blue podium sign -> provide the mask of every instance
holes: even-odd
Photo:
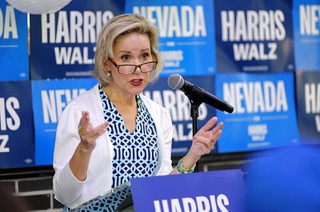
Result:
[[[237,170],[230,170],[202,172],[184,175],[176,175],[141,178],[131,179],[131,186],[133,198],[134,208],[136,212],[145,211],[165,212],[182,211],[231,211],[235,212],[242,211],[243,207],[243,201],[245,189],[244,182],[241,170],[235,169]]]

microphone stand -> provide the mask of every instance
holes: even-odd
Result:
[[[197,133],[198,129],[198,125],[197,120],[199,116],[199,107],[204,101],[204,97],[202,92],[200,92],[200,89],[198,89],[194,88],[197,87],[193,85],[189,87],[185,87],[185,89],[183,90],[186,96],[188,97],[191,104],[191,108],[190,115],[192,119],[193,128],[192,126],[193,132],[193,136]],[[196,163],[195,172],[198,172],[198,162]]]
[[[198,124],[197,120],[199,116],[199,108],[200,104],[193,102],[195,101],[190,100],[191,106],[190,111],[190,115],[192,119],[192,126],[193,136],[197,133],[198,129]],[[195,172],[198,172],[198,163],[197,161],[195,168]]]

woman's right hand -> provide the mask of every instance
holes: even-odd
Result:
[[[70,168],[75,177],[80,181],[84,181],[87,177],[87,173],[91,154],[96,145],[96,139],[104,133],[106,132],[108,124],[107,122],[103,123],[96,127],[93,127],[92,123],[91,123],[89,114],[87,111],[83,111],[82,116],[79,122],[78,127],[78,133],[80,137],[80,142],[75,151],[69,163]]]
[[[95,148],[96,144],[96,139],[101,135],[106,132],[108,124],[109,123],[105,122],[101,124],[94,128],[90,120],[89,112],[85,111],[83,111],[82,114],[78,127],[78,132],[81,141],[80,144],[85,150],[91,151]]]

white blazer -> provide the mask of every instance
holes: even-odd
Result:
[[[63,112],[60,118],[57,129],[55,142],[53,166],[55,173],[53,180],[53,187],[55,198],[63,204],[71,208],[74,208],[110,190],[112,183],[112,170],[113,148],[108,132],[100,136],[96,141],[96,146],[92,153],[90,161],[86,180],[82,182],[76,179],[69,167],[69,162],[74,152],[80,141],[78,133],[78,125],[82,115],[82,111],[88,111],[90,115],[90,120],[93,126],[97,126],[105,121],[104,118],[102,105],[97,84],[90,90],[78,96],[69,103]],[[171,118],[167,110],[150,99],[142,95],[140,95],[155,123],[158,137],[159,153],[159,163],[156,171],[156,175],[168,175],[172,170],[171,152],[172,142],[172,123]]]

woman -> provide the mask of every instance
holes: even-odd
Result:
[[[124,14],[113,18],[106,24],[99,34],[95,56],[95,67],[94,74],[100,82],[95,87],[74,99],[65,109],[60,119],[57,130],[54,157],[54,166],[55,172],[53,183],[55,198],[70,208],[74,208],[130,180],[131,178],[184,173],[191,173],[197,161],[204,155],[211,151],[222,132],[222,122],[210,131],[217,121],[216,116],[207,122],[194,137],[192,145],[187,155],[180,160],[178,166],[173,169],[171,163],[172,122],[167,110],[141,94],[149,82],[156,80],[162,68],[162,59],[158,51],[158,39],[157,28],[140,15]],[[116,196],[99,200],[94,207],[105,207],[104,211],[113,211],[131,191],[123,189]],[[90,210],[87,206],[86,210]]]

